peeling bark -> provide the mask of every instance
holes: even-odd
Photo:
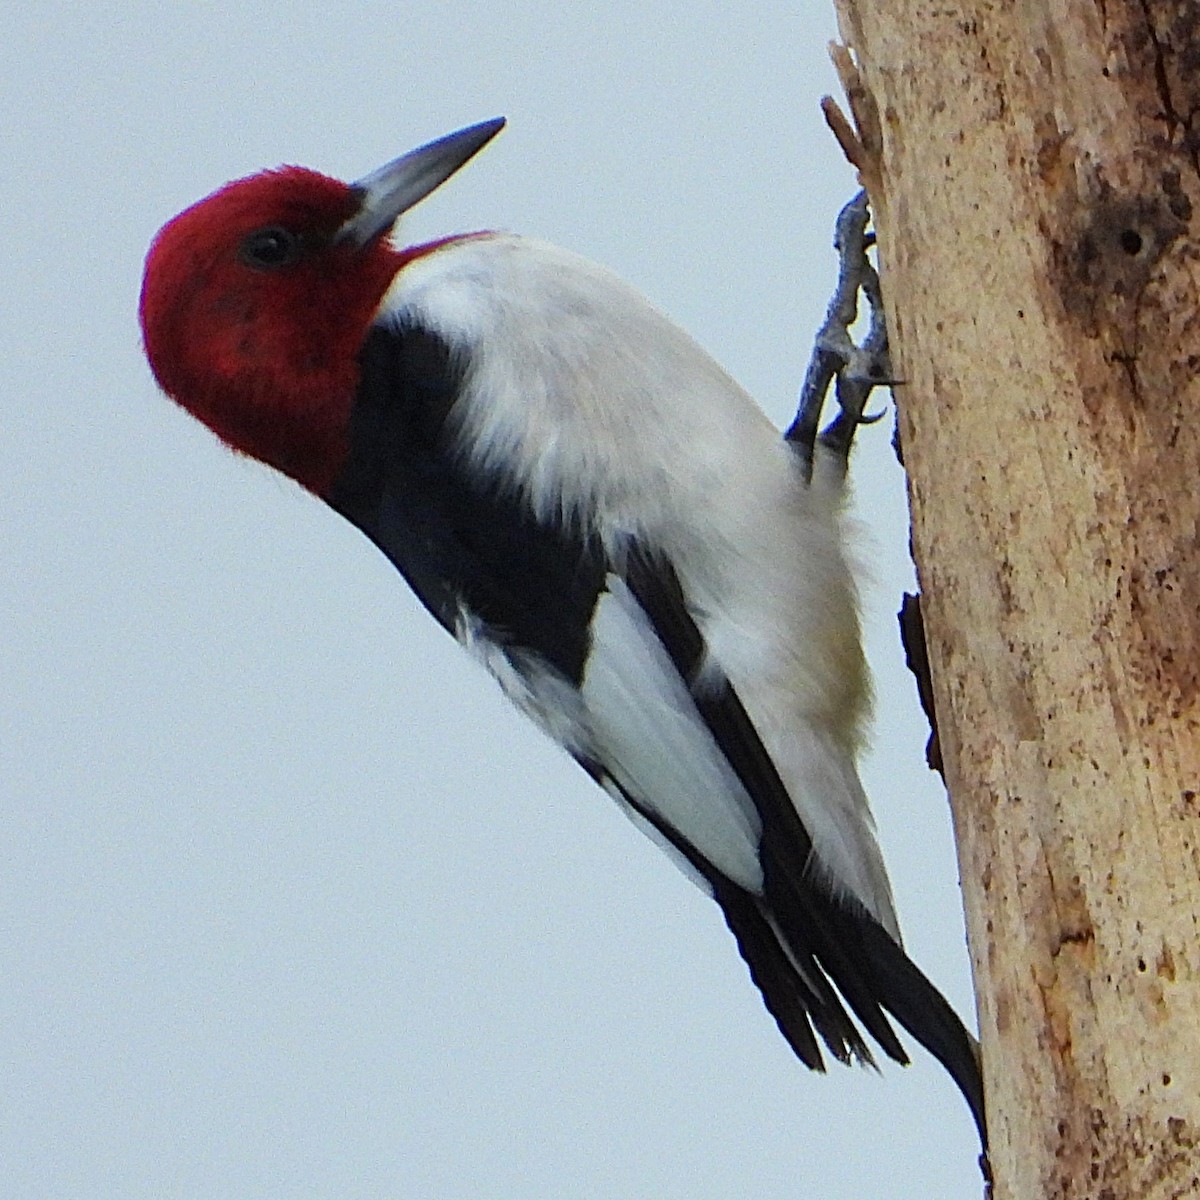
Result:
[[[837,1],[845,45],[839,64],[863,145],[884,280],[913,526],[940,741],[956,826],[980,1016],[997,1200],[1155,1200],[1200,1195],[1200,359],[1200,255],[1195,212],[1200,196],[1200,8],[1196,3]]]
[[[930,734],[925,749],[925,760],[930,769],[943,775],[943,768],[938,734],[932,682],[919,595],[905,593],[897,616],[907,665],[915,680],[920,704],[930,726]]]

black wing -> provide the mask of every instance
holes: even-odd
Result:
[[[829,982],[885,1052],[900,1063],[909,1061],[885,1015],[885,1009],[943,1064],[964,1094],[985,1144],[982,1084],[974,1041],[944,998],[882,926],[856,902],[832,896],[808,871],[812,843],[777,771],[732,685],[725,678],[714,680],[712,664],[707,665],[703,687],[693,689],[693,698],[710,731],[759,810],[763,829],[759,852],[765,879],[760,898],[710,873],[706,874],[769,1010],[799,1057],[811,1066],[820,1067],[807,1017],[837,1059],[871,1061],[870,1054]],[[704,657],[705,645],[671,565],[643,553],[631,554],[627,570],[629,585],[683,679],[695,680]]]

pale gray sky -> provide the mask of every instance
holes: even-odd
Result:
[[[289,483],[231,454],[157,393],[141,356],[135,313],[143,253],[161,222],[226,179],[287,160],[354,177],[427,139],[501,113],[510,129],[406,223],[413,240],[485,226],[538,234],[603,261],[649,293],[785,423],[833,277],[832,217],[855,185],[818,116],[818,96],[836,87],[824,53],[834,22],[824,3],[458,3],[412,0],[404,4],[37,5],[8,13],[0,54],[4,290],[0,323],[0,578],[0,1197],[18,1200],[377,1200],[717,1200],[921,1200],[979,1195],[975,1135],[954,1085],[916,1046],[914,1067],[811,1075],[794,1060],[755,993],[720,916],[573,766],[511,712],[363,537]],[[904,498],[887,422],[863,432],[854,470],[871,581],[864,594],[881,711],[866,772],[911,954],[974,1024],[947,807],[921,760],[925,733],[896,638],[893,610],[908,579]]]

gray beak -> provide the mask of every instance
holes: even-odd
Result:
[[[357,181],[352,186],[362,197],[361,208],[338,230],[337,241],[348,240],[361,247],[388,231],[399,217],[427,196],[464,165],[504,127],[505,119],[500,117],[471,126],[429,143],[398,158]]]

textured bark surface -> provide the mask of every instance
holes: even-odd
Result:
[[[890,323],[905,457],[942,752],[954,810],[980,1013],[997,1200],[1151,1200],[1200,1195],[1200,267],[1197,233],[1200,176],[1200,8],[1196,4],[897,0],[838,0],[842,35],[858,69],[842,71],[865,147]]]

